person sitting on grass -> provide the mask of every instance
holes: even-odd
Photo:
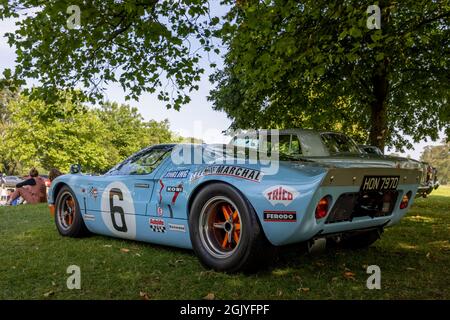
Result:
[[[17,198],[22,197],[27,203],[32,204],[42,203],[47,201],[46,196],[46,188],[44,180],[40,177],[38,172],[34,167],[30,171],[28,179],[16,185],[16,190],[12,193],[10,198],[7,203],[7,205],[11,205]]]
[[[24,198],[19,197],[14,200],[10,202],[11,207],[12,206],[16,206],[22,204],[24,200],[22,199]],[[7,189],[7,199],[10,199],[12,194],[14,191],[14,189]],[[7,205],[7,202],[6,203]]]
[[[49,175],[48,175],[50,182],[51,182],[59,176],[63,174],[57,169],[56,168],[52,168],[49,172]]]

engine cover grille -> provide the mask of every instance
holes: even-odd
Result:
[[[325,223],[334,223],[346,221],[350,221],[354,218],[367,216],[371,218],[391,215],[398,197],[398,191],[384,191],[386,192],[343,193],[338,199],[333,206],[329,215]]]

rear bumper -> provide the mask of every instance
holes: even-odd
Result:
[[[305,197],[300,197],[290,205],[286,207],[278,205],[275,210],[296,211],[297,221],[273,223],[262,221],[263,228],[267,238],[272,244],[278,246],[307,241],[319,235],[324,237],[335,234],[339,234],[373,228],[380,228],[396,224],[407,213],[413,202],[420,180],[420,171],[408,169],[384,168],[334,168],[329,170],[316,190],[309,193],[305,191],[299,193]],[[348,193],[360,193],[361,186],[365,175],[370,176],[396,175],[400,177],[400,181],[396,190],[398,193],[392,207],[383,214],[365,215],[365,210],[353,211],[357,214],[352,214],[350,221],[335,221],[329,224],[327,221],[332,209],[341,195]],[[331,198],[327,216],[316,220],[315,210],[320,200],[325,197]],[[404,195],[410,194],[409,202],[406,208],[400,208],[400,204]]]

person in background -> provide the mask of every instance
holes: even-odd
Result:
[[[52,168],[49,172],[49,175],[48,175],[50,182],[51,182],[59,176],[63,174],[58,170],[56,168]]]
[[[29,175],[29,178],[22,182],[16,185],[16,190],[12,193],[10,198],[7,204],[11,205],[17,198],[22,197],[27,203],[32,204],[42,203],[47,201],[46,196],[46,189],[44,180],[40,177],[38,172],[35,168],[31,168]]]
[[[4,173],[0,173],[0,186],[3,190],[6,186],[5,175]]]

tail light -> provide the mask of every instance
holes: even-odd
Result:
[[[325,196],[319,201],[315,211],[315,218],[318,220],[323,218],[327,215],[330,203],[331,203],[331,197],[329,196]]]
[[[400,205],[400,209],[404,209],[408,207],[411,196],[411,191],[408,192],[408,193],[404,195],[401,201]]]

